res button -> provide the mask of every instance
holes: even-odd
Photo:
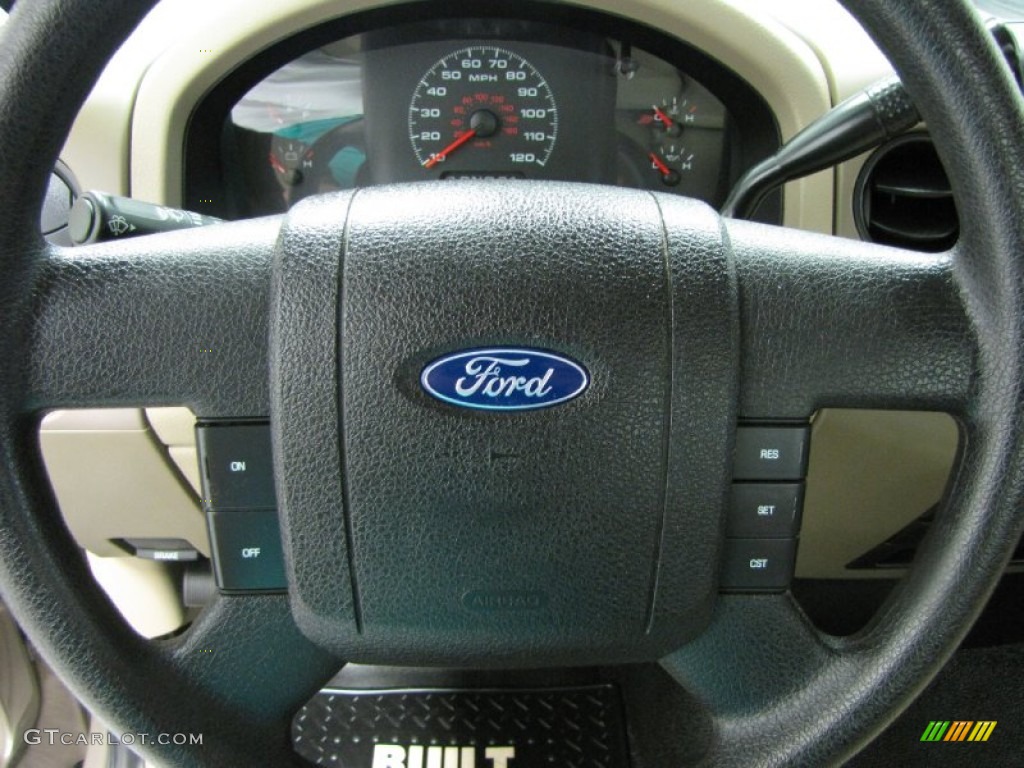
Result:
[[[737,431],[736,449],[734,463],[734,478],[744,480],[801,480],[805,476],[808,441],[808,429],[800,427],[740,427]]]

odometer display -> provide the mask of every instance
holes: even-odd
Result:
[[[413,152],[425,171],[440,171],[441,176],[454,171],[510,172],[529,176],[530,169],[544,168],[555,148],[558,126],[558,115],[555,100],[548,83],[537,69],[521,56],[503,48],[487,45],[466,47],[448,54],[435,63],[421,78],[413,94],[409,110],[409,134]]]

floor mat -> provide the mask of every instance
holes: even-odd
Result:
[[[1024,766],[1024,665],[1024,643],[989,647],[961,648],[936,679],[899,719],[862,753],[848,763],[846,768],[940,768]],[[984,742],[970,740],[970,735],[980,722],[993,723]],[[939,736],[935,741],[921,740],[927,735]],[[955,729],[956,722],[973,724]],[[940,724],[927,733],[932,722]],[[966,736],[960,741],[953,740],[965,732]]]
[[[621,698],[615,685],[597,685],[588,687],[539,690],[324,690],[308,703],[293,720],[293,737],[297,753],[316,765],[349,768],[519,768],[527,766],[557,766],[561,768],[627,768],[629,764]]]

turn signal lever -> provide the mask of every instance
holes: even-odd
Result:
[[[748,218],[767,194],[784,182],[805,176],[849,159],[909,129],[921,120],[899,79],[894,76],[876,83],[844,101],[805,128],[773,155],[754,166],[741,177],[728,197],[721,210],[723,217]]]
[[[78,245],[133,236],[208,225],[222,221],[217,218],[126,198],[91,191],[83,194],[75,202],[71,210],[68,231],[74,245]]]
[[[721,215],[732,218],[748,218],[767,195],[781,184],[827,168],[856,156],[910,129],[920,121],[919,114],[898,77],[892,76],[876,83],[845,100],[797,134],[775,154],[754,166],[739,179],[721,209]],[[1020,86],[1022,82],[1021,25],[1003,23],[993,20],[987,25]]]

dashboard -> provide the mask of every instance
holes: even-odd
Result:
[[[223,80],[195,108],[186,140],[185,205],[230,219],[282,212],[307,195],[395,182],[492,178],[579,181],[669,192],[720,205],[740,171],[780,146],[778,127],[763,97],[728,69],[692,48],[650,30],[576,10],[558,24],[533,18],[540,10],[527,4],[508,17],[497,4],[488,16],[455,16],[394,24],[336,38],[342,32],[329,22],[278,43]],[[779,220],[779,200],[775,199],[760,216],[767,221]],[[416,7],[394,9],[388,18],[416,17]]]
[[[320,0],[259,4],[238,0],[163,0],[113,60],[78,118],[62,156],[82,189],[96,189],[232,220],[277,215],[311,195],[399,182],[539,179],[606,184],[696,198],[718,209],[738,177],[834,105],[892,70],[870,40],[836,3],[813,0],[594,0],[585,5],[505,1],[381,4],[375,0],[349,0],[342,18],[337,3]],[[210,556],[195,441],[195,419],[186,408],[127,408],[115,410],[50,414],[40,430],[44,458],[70,530],[89,555],[93,572],[138,631],[152,636],[175,631],[191,618],[198,603],[183,604],[181,572],[133,557],[118,541],[171,539],[192,544],[200,561]],[[814,414],[796,573],[797,586],[832,581],[885,591],[913,555],[912,526],[926,525],[945,488],[960,445],[957,424],[946,414],[824,410]],[[858,237],[851,204],[867,155],[788,184],[764,202],[752,218],[806,230]],[[838,610],[829,591],[813,617],[837,635],[871,611]]]

